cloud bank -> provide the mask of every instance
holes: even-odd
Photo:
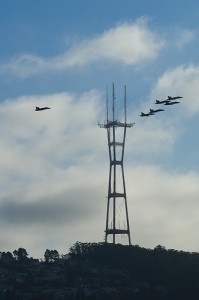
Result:
[[[96,121],[100,112],[99,99],[99,93],[94,90],[79,96],[66,93],[42,96],[24,96],[17,99],[8,99],[0,105],[1,125],[1,155],[0,159],[1,193],[0,201],[1,213],[1,229],[0,240],[4,241],[7,234],[7,242],[4,243],[4,247],[20,247],[20,243],[29,248],[31,244],[34,250],[38,241],[48,239],[47,245],[53,243],[57,236],[57,229],[63,237],[63,242],[67,240],[64,233],[72,231],[75,226],[75,232],[69,234],[71,243],[79,238],[78,226],[86,219],[90,220],[97,216],[96,207],[99,211],[103,208],[99,206],[100,200],[96,204],[96,199],[103,198],[101,185],[104,183],[100,179],[104,162],[99,151],[101,145],[96,136],[100,137],[103,133],[97,126]],[[40,112],[34,112],[34,106],[51,106],[51,110]],[[11,237],[14,233],[19,239],[15,241]],[[51,229],[47,238],[47,228]],[[28,232],[32,232],[33,236],[28,236]],[[61,231],[62,226],[65,228]]]
[[[112,62],[135,66],[145,61],[150,61],[157,57],[158,54],[164,45],[164,40],[155,32],[150,29],[145,18],[141,18],[133,22],[129,23],[125,22],[120,24],[114,28],[107,30],[100,35],[94,38],[84,40],[74,45],[63,54],[59,56],[48,59],[30,54],[25,53],[17,56],[10,61],[1,65],[1,74],[7,73],[24,78],[38,73],[51,71],[61,71],[77,67],[81,67],[89,64],[99,62],[97,63]]]
[[[192,64],[188,64],[186,65],[180,65],[165,71],[160,77],[157,82],[151,94],[151,97],[156,97],[161,99],[164,94],[166,98],[168,94],[169,95],[179,95],[185,97],[181,100],[181,104],[178,109],[183,116],[183,110],[185,115],[191,116],[198,112],[199,108],[199,102],[197,96],[199,92],[199,88],[198,84],[199,80],[199,66]]]

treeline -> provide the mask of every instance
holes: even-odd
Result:
[[[13,252],[7,251],[9,252],[0,252],[0,262],[3,262],[7,263],[16,261],[21,262],[26,262],[34,260],[33,256],[29,258],[29,254],[27,253],[26,249],[22,248],[17,249],[19,250],[14,250]],[[66,259],[67,255],[60,255],[58,251],[56,250],[52,250],[46,249],[45,253],[44,254],[44,261],[42,258],[40,261],[50,262],[54,262],[58,260],[59,259]]]
[[[136,282],[143,286],[149,286],[151,291],[153,287],[161,287],[165,290],[158,299],[189,299],[193,300],[199,298],[199,253],[193,252],[178,251],[173,249],[168,249],[159,245],[152,249],[141,248],[137,245],[131,246],[124,246],[119,244],[101,243],[84,243],[76,242],[69,250],[68,254],[60,255],[57,250],[52,250],[46,249],[44,255],[44,259],[39,263],[51,265],[61,261],[65,266],[65,273],[69,274],[69,269],[71,274],[68,278],[73,276],[73,283],[81,274],[79,273],[83,266],[87,265],[91,265],[98,270],[112,270],[116,272],[119,270],[125,270],[129,275],[129,282]],[[11,252],[0,252],[0,262],[3,264],[9,264],[23,262],[28,263],[35,259],[29,257],[27,252],[24,248],[20,248]],[[140,293],[138,298],[134,294],[134,299],[155,299],[154,296],[150,298],[150,292],[147,297],[142,298]]]
[[[69,256],[71,259],[75,259],[81,261],[91,260],[97,265],[103,265],[115,269],[124,269],[130,271],[130,277],[142,283],[149,283],[150,286],[160,286],[165,287],[165,299],[192,299],[190,300],[198,299],[199,295],[199,253],[193,252],[178,251],[173,249],[167,249],[164,247],[159,245],[152,249],[141,248],[137,245],[133,246],[125,246],[118,244],[116,245],[104,243],[81,243],[77,242],[74,246],[70,248]]]

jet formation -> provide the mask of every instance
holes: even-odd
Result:
[[[37,107],[36,106],[35,111],[40,111],[48,109],[52,109],[49,107],[43,107],[39,108],[41,107]]]
[[[168,98],[164,100],[157,100],[156,99],[155,104],[163,104],[168,106],[169,105],[174,105],[180,103],[179,101],[173,101],[175,100],[183,98],[182,96],[176,96],[174,97],[168,96]],[[148,116],[146,117],[153,115],[158,112],[163,111],[165,110],[163,109],[149,109],[151,110],[147,113],[145,113],[141,112],[140,116],[143,117]]]

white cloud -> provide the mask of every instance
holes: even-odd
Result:
[[[99,217],[98,213],[106,209],[101,203],[105,198],[106,187],[104,187],[105,179],[103,166],[107,160],[103,158],[104,148],[103,142],[104,132],[98,128],[97,122],[100,111],[100,94],[93,90],[82,95],[59,94],[42,96],[25,96],[14,99],[8,99],[0,104],[0,118],[1,138],[0,161],[1,168],[0,172],[1,180],[0,186],[1,190],[0,205],[1,209],[1,229],[0,233],[1,251],[15,249],[22,246],[34,252],[30,255],[40,255],[45,240],[45,247],[56,247],[56,241],[62,245],[62,253],[68,249],[66,243],[75,243],[81,236],[86,238],[87,232],[82,229],[87,228],[88,233],[96,229],[103,237],[103,228],[98,224],[91,227],[91,223]],[[40,112],[34,112],[34,106],[50,106],[51,110]],[[99,234],[92,238],[100,238]]]
[[[199,69],[198,65],[188,64],[190,65],[181,65],[166,71],[162,74],[155,84],[150,94],[147,98],[135,112],[137,117],[135,120],[136,125],[133,129],[128,131],[127,151],[130,153],[131,149],[133,149],[133,155],[145,161],[160,162],[164,159],[164,163],[170,157],[174,158],[175,154],[175,151],[178,151],[178,158],[183,167],[184,165],[183,155],[188,155],[185,153],[186,145],[184,145],[184,149],[181,149],[183,142],[191,143],[192,138],[195,148],[197,145],[197,129],[198,123],[197,118],[193,118],[199,111],[199,101],[197,97],[199,93]],[[183,98],[179,99],[180,103],[172,106],[158,105],[155,104],[155,99],[162,100],[167,99],[168,95],[173,96],[183,96]],[[150,108],[156,109],[160,108],[165,110],[147,118],[142,118],[139,116],[141,111],[148,113]],[[189,138],[187,140],[187,134]]]
[[[191,115],[198,112],[199,108],[199,101],[197,97],[199,93],[199,84],[198,86],[199,78],[199,65],[188,64],[190,65],[181,65],[166,71],[160,78],[154,88],[152,92],[152,97],[163,99],[169,95],[175,96],[179,95],[185,97],[181,100],[181,104],[178,108],[178,112],[180,110],[182,114],[187,115]]]
[[[151,60],[156,56],[163,45],[163,40],[159,39],[158,35],[151,31],[147,26],[146,20],[140,19],[133,23],[124,23],[117,26],[117,27],[104,32],[102,35],[92,40],[87,41],[80,44],[78,48],[72,50],[72,52],[68,55],[71,59],[72,64],[83,64],[101,59],[107,59],[111,60],[120,61],[125,64],[130,65],[134,65],[138,64],[144,60]]]
[[[199,223],[198,219],[199,205],[198,200],[199,188],[198,184],[199,176],[197,172],[190,171],[186,173],[169,172],[152,165],[138,165],[127,169],[126,176],[128,200],[130,215],[130,221],[133,234],[132,239],[134,244],[138,244],[143,246],[152,248],[159,244],[166,246],[168,248],[180,249],[190,251],[198,251],[198,243],[196,238],[197,234],[197,230]]]
[[[167,29],[167,31],[165,34],[165,40],[167,40],[167,46],[168,46],[173,49],[174,48],[181,50],[186,46],[194,41],[195,37],[197,36],[197,32],[195,30],[191,30],[186,28],[177,28],[173,27],[169,29]]]
[[[162,114],[161,116],[156,115],[146,119],[141,118],[137,120],[134,128],[129,130],[128,129],[127,137],[126,150],[128,157],[133,150],[133,154],[135,157],[140,156],[145,160],[145,159],[149,160],[154,161],[159,157],[160,158],[165,155],[172,153],[174,146],[180,135],[180,130],[174,127],[174,124],[169,124],[168,120],[165,120],[165,118]]]
[[[79,42],[73,46],[62,55],[48,59],[28,54],[23,54],[13,59],[9,62],[1,65],[1,74],[8,73],[24,78],[37,73],[51,71],[58,71],[85,65],[97,62],[117,62],[126,65],[132,65],[134,66],[148,60],[153,60],[158,54],[160,50],[164,45],[164,41],[157,33],[152,31],[148,26],[146,19],[141,18],[132,23],[123,23],[113,28],[106,31],[97,37]]]
[[[48,181],[51,174],[52,182],[67,170],[68,176],[77,165],[85,165],[88,160],[95,160],[96,147],[100,147],[99,140],[94,137],[103,134],[98,128],[96,123],[97,115],[100,111],[98,99],[100,98],[97,92],[93,91],[81,96],[79,100],[76,95],[62,94],[58,94],[50,96],[33,96],[21,97],[15,100],[5,102],[0,105],[1,141],[1,154],[0,158],[2,177],[2,186],[9,194],[14,186],[19,183],[23,185],[22,179],[30,184],[37,184]],[[47,105],[51,106],[51,110],[40,112],[35,112],[33,107]]]
[[[176,35],[175,40],[175,44],[177,47],[182,49],[185,46],[193,41],[196,35],[196,33],[194,31],[186,29],[182,30],[179,30]]]

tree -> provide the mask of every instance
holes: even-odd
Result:
[[[57,250],[52,250],[46,249],[45,254],[44,252],[44,257],[46,262],[54,262],[59,259],[59,254]]]
[[[153,249],[156,251],[161,251],[159,252],[163,251],[161,252],[165,251],[163,252],[167,251],[165,247],[165,246],[158,245]]]
[[[23,248],[19,248],[18,250],[14,250],[13,253],[16,260],[23,261],[27,261],[28,259],[28,255],[29,255],[25,249]]]
[[[8,251],[9,252],[2,252],[0,253],[1,261],[6,262],[4,263],[8,263],[12,261],[13,261],[13,257],[12,253]]]

